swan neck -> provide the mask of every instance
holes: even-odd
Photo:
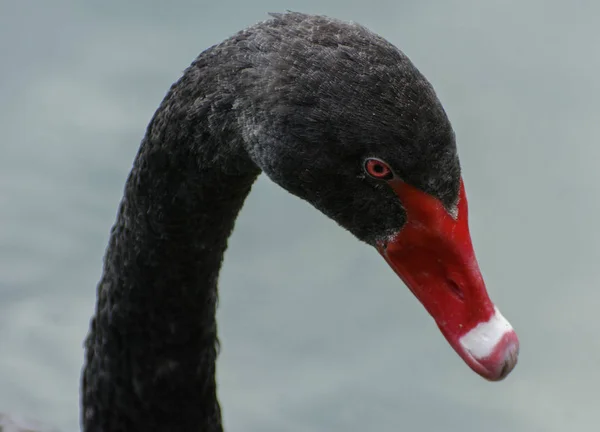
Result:
[[[168,93],[149,125],[130,174],[105,256],[103,273],[97,288],[97,304],[85,345],[86,359],[82,375],[82,425],[84,431],[144,430],[222,432],[220,409],[216,394],[215,363],[218,353],[217,328],[215,318],[217,303],[217,280],[228,239],[239,211],[259,171],[245,153],[233,118],[228,118],[231,103],[199,67],[192,65]]]

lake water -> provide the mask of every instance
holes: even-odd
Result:
[[[29,416],[66,431],[78,430],[78,385],[83,355],[82,344],[93,308],[102,259],[126,176],[147,122],[169,86],[200,51],[244,27],[265,18],[265,12],[292,9],[362,22],[404,50],[434,85],[455,127],[469,197],[471,228],[476,252],[492,298],[518,331],[521,341],[521,360],[512,375],[502,383],[488,383],[471,372],[451,350],[427,314],[377,254],[310,207],[261,177],[243,210],[230,243],[220,283],[219,329],[223,347],[218,366],[219,390],[227,431],[288,431],[409,430],[553,432],[593,430],[598,423],[596,412],[600,357],[598,309],[600,302],[600,233],[597,227],[600,202],[598,99],[600,95],[597,17],[600,7],[592,2],[527,1],[408,1],[404,2],[278,1],[171,1],[87,2],[60,0],[51,3],[0,2],[0,220],[0,411]]]

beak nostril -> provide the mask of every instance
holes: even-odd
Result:
[[[450,279],[448,279],[448,286],[450,290],[459,300],[464,301],[464,293],[462,289],[460,287],[454,280]]]

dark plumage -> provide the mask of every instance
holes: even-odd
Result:
[[[86,432],[130,431],[222,431],[221,418],[216,391],[215,368],[218,346],[216,321],[217,281],[224,252],[238,212],[260,171],[287,190],[310,203],[369,245],[401,229],[406,219],[402,204],[390,188],[364,174],[364,159],[373,156],[384,159],[404,181],[437,198],[449,209],[455,205],[459,191],[460,169],[452,128],[430,84],[397,48],[359,25],[290,12],[249,28],[202,53],[171,88],[149,124],[129,176],[105,257],[103,274],[98,287],[96,312],[85,344],[86,360],[82,376],[82,424]]]

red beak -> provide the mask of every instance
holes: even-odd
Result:
[[[377,249],[432,316],[446,339],[463,360],[476,372],[488,380],[497,381],[507,376],[517,363],[519,343],[516,333],[490,300],[474,253],[468,226],[468,208],[464,185],[461,178],[458,204],[455,215],[451,215],[439,200],[395,178],[389,182],[403,204],[407,214],[407,222],[393,238],[379,243]]]

